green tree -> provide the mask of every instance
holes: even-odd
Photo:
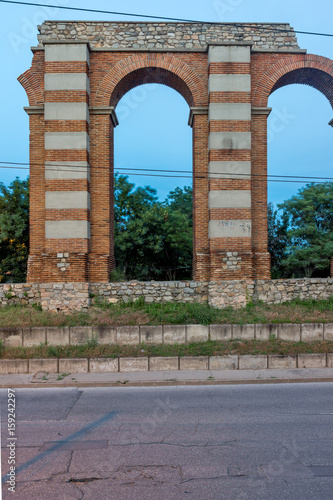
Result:
[[[333,182],[326,182],[319,184],[308,184],[300,189],[297,195],[279,205],[278,208],[282,210],[282,217],[288,219],[288,243],[286,251],[286,257],[283,262],[286,267],[289,277],[293,276],[298,277],[321,277],[329,275],[329,265],[331,257],[333,257]]]
[[[284,261],[286,257],[286,252],[288,241],[288,216],[283,213],[282,217],[278,214],[278,210],[275,210],[273,203],[271,201],[268,205],[268,250],[271,256],[271,275],[272,279],[276,279],[284,277],[286,272]]]
[[[193,217],[193,207],[192,209],[193,191],[190,186],[184,186],[184,188],[182,189],[178,187],[174,190],[169,193],[165,201],[166,204],[173,210],[177,210],[187,216],[189,221],[192,223]]]
[[[26,279],[26,274],[29,239],[29,181],[17,178],[7,187],[0,182],[0,282],[5,282],[9,281],[18,282],[24,282]]]
[[[184,191],[179,188],[169,194],[165,202],[158,201],[155,190],[148,186],[134,189],[134,184],[128,182],[128,177],[116,175],[115,180],[115,255],[117,266],[128,279],[150,280],[155,279],[163,280],[178,279],[187,279],[191,277],[192,254],[192,198],[190,188],[185,188]]]

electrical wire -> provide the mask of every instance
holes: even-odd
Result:
[[[125,170],[122,174],[129,175],[174,178],[193,178],[192,172],[184,170],[158,169],[144,169],[125,167],[127,168],[117,167],[114,171]],[[326,182],[333,181],[333,177],[306,176],[288,175],[283,175],[267,174],[267,176],[262,174],[248,174],[248,180],[258,177],[256,180],[266,181],[267,177],[272,177],[275,179],[267,179],[270,182],[313,182],[318,183],[321,181]],[[29,170],[29,164],[24,162],[12,162],[0,161],[0,168]],[[85,172],[82,167],[73,165],[54,164],[51,166],[45,166],[45,170],[52,171],[57,170],[57,167],[66,167],[63,171],[70,172]],[[225,175],[229,177],[230,173],[220,171],[220,172],[209,173],[199,172],[193,177],[196,179],[204,178],[215,179],[217,175]],[[94,170],[98,169],[111,171],[111,167],[100,167],[96,166]],[[44,166],[44,163],[31,163],[30,165],[37,166]],[[231,175],[244,177],[245,174],[232,173]],[[152,172],[164,172],[162,174],[150,173]],[[172,175],[181,173],[186,175]],[[67,166],[72,167],[72,169],[67,168]],[[150,172],[148,173],[141,173],[143,172]]]
[[[145,169],[125,167],[127,168],[117,167],[117,170],[127,170],[151,172],[184,173],[192,175],[192,172],[185,170],[157,169],[155,169],[143,168]],[[269,176],[283,178],[289,178],[310,179],[316,179],[333,180],[333,177],[306,176],[282,175],[268,174]],[[30,162],[32,163],[24,162],[18,162],[0,161],[0,164],[13,165],[23,165],[30,166],[28,165],[39,166],[44,166],[44,163],[40,163]],[[76,169],[81,167],[80,166],[72,165],[70,163],[66,165],[54,163],[52,161],[51,170],[54,167],[65,167],[70,166]],[[223,172],[220,171],[209,175],[215,175],[220,174],[224,175],[229,175],[229,173]],[[99,169],[105,169],[110,170],[110,167],[93,167]],[[257,176],[264,177],[262,174],[252,174],[252,177]],[[234,175],[245,175],[235,173]],[[205,172],[197,172],[203,174]],[[71,171],[69,170],[66,168],[67,171]]]
[[[241,175],[243,180],[252,180],[254,176],[256,182],[273,182],[296,183],[302,183],[324,184],[327,182],[333,181],[333,178],[325,177],[312,177],[290,176],[277,176],[268,174],[267,176],[258,174],[230,174],[232,175]],[[145,173],[129,172],[121,172],[122,175],[131,176],[157,177],[172,178],[203,179],[216,180],[221,179],[214,176],[218,175],[224,175],[229,176],[230,173],[209,173],[202,175],[180,175],[171,175],[163,174]],[[29,167],[19,166],[12,166],[0,165],[0,169],[30,170]],[[80,166],[73,170],[67,169],[63,171],[76,173],[79,172],[86,172],[86,170],[79,170]],[[125,168],[121,170],[144,170],[149,171],[149,169],[135,169]],[[46,167],[45,170],[52,171],[57,169],[54,167]],[[109,167],[94,167],[94,169],[104,169],[111,170]],[[277,179],[270,179],[267,177],[281,177]],[[323,179],[325,180],[318,181],[309,179]],[[115,173],[118,173],[119,169],[115,168]],[[291,180],[284,178],[287,177],[297,180]],[[229,177],[223,178],[228,181]],[[153,170],[154,172],[158,172],[160,170]],[[245,175],[248,177],[244,179]],[[1,164],[6,162],[0,162]],[[65,167],[62,164],[61,167]]]
[[[59,8],[57,9],[103,14],[125,16],[139,18],[145,18],[157,20],[161,20],[181,22],[217,25],[224,24],[217,21],[201,21],[190,19],[179,18],[141,14],[112,11],[75,7],[63,6],[32,2],[25,2],[14,0],[0,0],[1,3],[15,4],[29,6],[33,6],[53,8]],[[260,26],[260,29],[276,32],[281,32],[288,33],[293,32],[299,34],[319,36],[333,37],[333,34],[329,33],[323,33],[293,30],[281,29],[268,26]],[[227,23],[239,27],[253,27],[253,23]],[[266,25],[270,23],[262,23]]]

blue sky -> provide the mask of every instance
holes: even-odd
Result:
[[[191,170],[192,158],[191,130],[187,124],[189,109],[183,98],[172,89],[159,85],[148,85],[135,88],[119,102],[117,110],[120,121],[115,137],[115,167],[123,169],[136,168],[179,170]],[[268,150],[269,174],[333,177],[333,128],[327,125],[333,117],[333,110],[324,96],[310,87],[294,85],[277,90],[269,99],[269,104],[273,109],[269,122],[269,146]],[[1,134],[1,161],[14,162],[28,162],[28,118],[22,108],[28,104],[25,92],[17,81],[17,77],[30,67],[32,55],[29,47],[37,44],[37,25],[46,19],[65,19],[126,20],[126,16],[115,16],[68,11],[52,8],[0,4],[1,56],[4,70],[0,78],[2,123]],[[97,0],[93,3],[87,0],[44,0],[47,4],[73,6],[173,17],[190,18],[205,21],[236,22],[289,22],[296,30],[332,33],[333,0],[280,0],[274,3],[263,0],[188,0],[161,2],[149,0],[116,2],[111,0]],[[147,176],[130,176],[130,180],[137,185],[150,185],[156,188],[162,200],[172,188],[190,184],[191,178],[170,178]],[[299,46],[311,53],[333,58],[333,38],[302,35],[298,35]],[[296,193],[302,184],[269,182],[268,199],[278,204]],[[17,176],[25,179],[28,171],[15,169],[0,169],[0,181],[7,184]]]

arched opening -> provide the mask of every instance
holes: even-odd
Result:
[[[119,123],[114,133],[114,220],[115,224],[114,245],[116,270],[111,273],[111,280],[179,280],[192,278],[193,243],[192,179],[192,131],[188,125],[189,107],[192,103],[192,97],[186,85],[177,75],[160,68],[145,68],[129,73],[115,88],[110,102],[115,108]]]
[[[333,154],[332,135],[333,129],[327,125],[332,118],[333,90],[333,79],[331,75],[315,68],[301,68],[287,73],[279,78],[272,88],[268,103],[272,110],[267,123],[268,163],[268,200],[269,204],[268,217],[269,249],[271,254],[272,278],[329,277],[331,253],[329,241],[333,227],[329,221],[333,198],[329,201],[332,190],[331,186],[319,183],[332,177],[332,160]],[[280,178],[271,176],[284,176],[283,182],[276,182]],[[278,205],[281,205],[280,211],[276,211]]]

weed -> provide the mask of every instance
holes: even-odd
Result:
[[[32,306],[35,310],[41,312],[43,311],[42,308],[41,304],[35,303],[33,303]]]
[[[98,338],[97,340],[96,336],[92,336],[92,337],[87,339],[86,344],[85,344],[87,348],[93,348],[98,346]]]
[[[120,282],[127,281],[126,275],[125,274],[121,269],[117,268],[110,273],[110,282]]]
[[[57,376],[57,380],[62,380],[67,376],[71,374],[69,373],[61,373],[60,375],[60,372]]]
[[[5,348],[4,343],[2,339],[0,339],[0,357],[1,357]]]
[[[49,347],[48,345],[47,353],[48,357],[60,357],[59,347],[51,345]]]

